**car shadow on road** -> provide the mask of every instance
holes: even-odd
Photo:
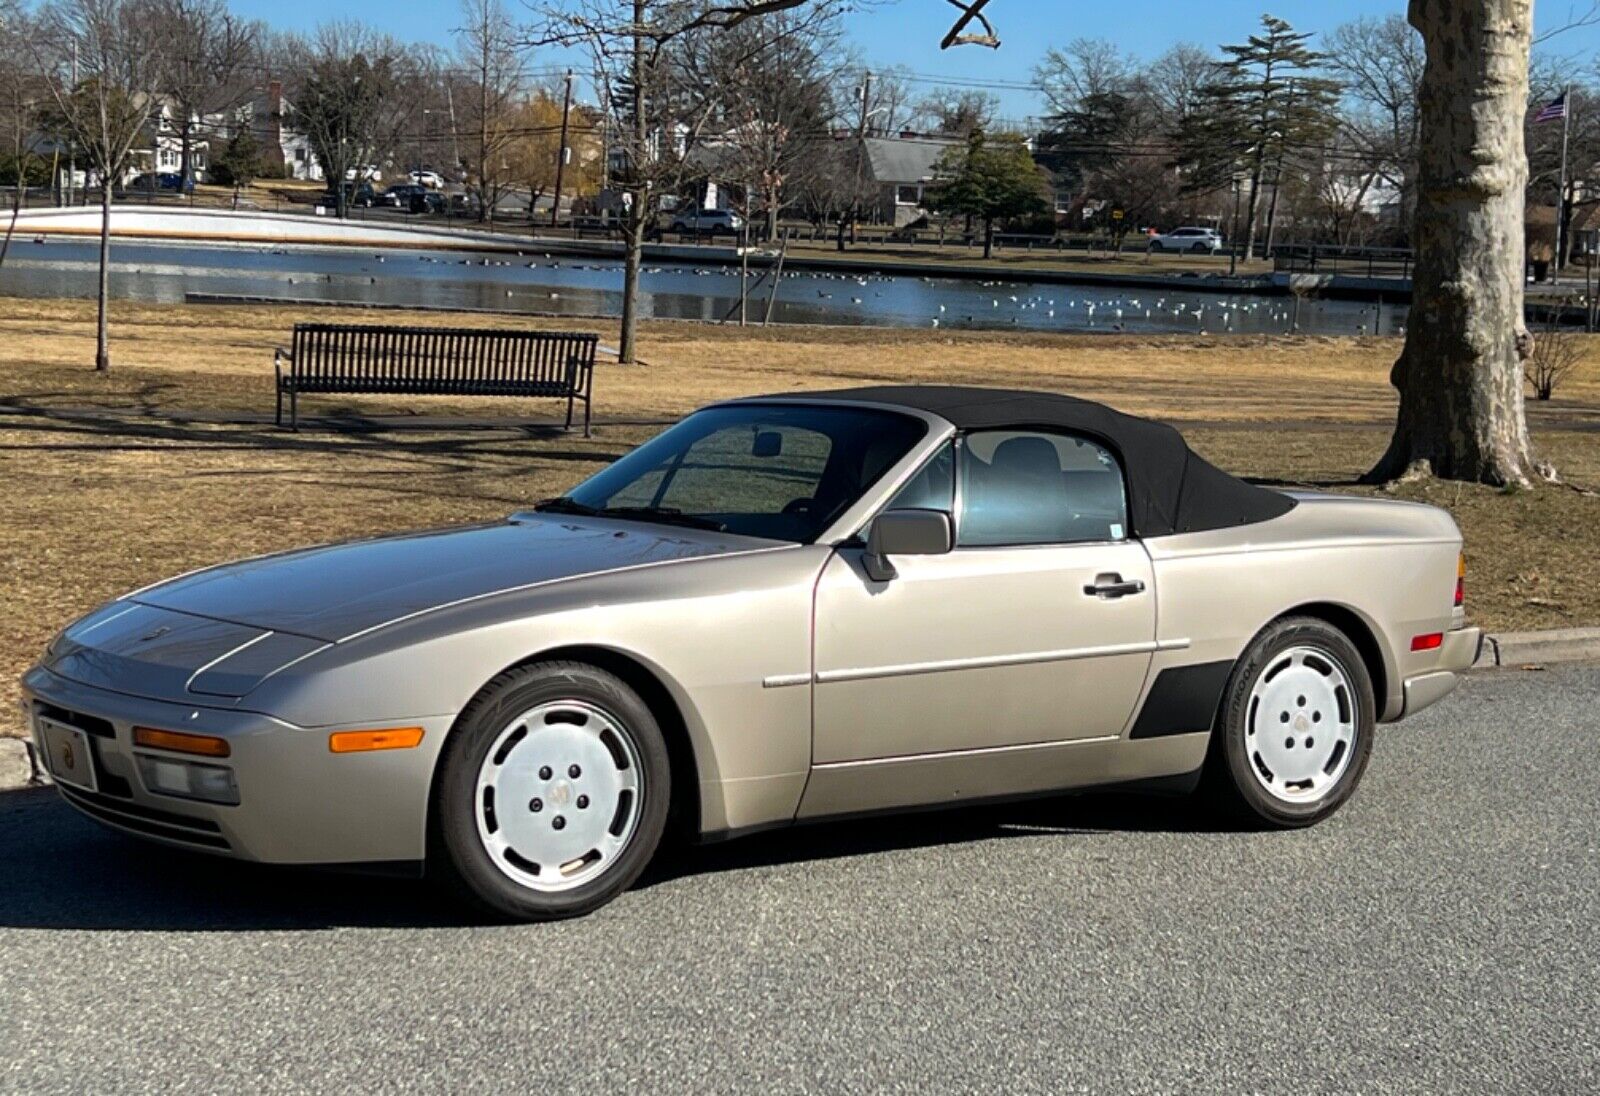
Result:
[[[149,843],[114,833],[78,815],[47,788],[0,794],[0,928],[138,931],[310,931],[335,928],[441,928],[490,924],[494,922],[419,879],[251,864]],[[1193,832],[1219,829],[1218,820],[1181,799],[1115,794],[1091,795],[834,822],[772,831],[724,843],[674,848],[662,854],[637,885],[644,889],[683,878],[764,867],[804,864],[955,844],[1049,835],[1069,837],[1114,832]]]
[[[687,847],[668,852],[647,870],[638,886],[647,887],[687,876],[838,859],[950,845],[1043,836],[1077,837],[1120,832],[1171,833],[1232,832],[1240,827],[1197,804],[1190,796],[1097,792],[952,808],[874,815],[781,828],[727,842]]]
[[[480,923],[482,919],[420,880],[264,866],[149,843],[112,832],[80,816],[50,788],[0,793],[0,927],[140,931],[212,931],[311,930],[341,927],[441,927]]]

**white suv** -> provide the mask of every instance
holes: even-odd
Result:
[[[672,222],[671,230],[679,233],[736,234],[743,229],[744,221],[740,215],[730,210],[714,209],[691,209],[677,213]]]
[[[1223,237],[1214,229],[1202,227],[1181,227],[1164,234],[1153,235],[1149,242],[1149,249],[1153,252],[1162,252],[1169,251],[1214,253],[1221,250],[1224,245]]]

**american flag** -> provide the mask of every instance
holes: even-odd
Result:
[[[1559,120],[1564,120],[1567,116],[1567,106],[1568,94],[1564,93],[1540,109],[1534,119],[1535,124]]]

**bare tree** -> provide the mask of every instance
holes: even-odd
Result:
[[[457,60],[470,82],[462,123],[475,137],[474,150],[466,165],[469,182],[478,199],[478,220],[491,219],[511,174],[510,151],[517,138],[513,120],[525,98],[526,86],[522,68],[525,49],[519,29],[513,23],[501,0],[461,0],[463,24],[457,31]]]
[[[1419,168],[1415,222],[1417,253],[1412,306],[1404,348],[1390,375],[1401,399],[1394,432],[1387,451],[1366,478],[1377,483],[1420,473],[1500,485],[1529,485],[1548,471],[1537,466],[1527,431],[1524,404],[1524,363],[1533,349],[1524,319],[1524,205],[1527,174],[1523,124],[1527,106],[1532,0],[1410,0],[1408,19],[1425,40],[1426,63],[1421,83]]]
[[[5,233],[0,242],[0,266],[5,261],[23,201],[31,170],[37,166],[32,141],[38,114],[38,99],[44,92],[23,43],[37,34],[31,19],[13,0],[0,0],[0,124],[4,127],[8,158],[14,185],[10,215]]]
[[[921,101],[911,88],[912,74],[904,65],[872,70],[853,53],[846,62],[838,66],[833,98],[840,111],[839,126],[866,136],[893,135],[914,127],[920,120]]]
[[[991,129],[1000,109],[999,99],[991,93],[982,90],[953,87],[940,87],[925,95],[919,105],[919,114],[928,120],[932,129],[938,134],[963,138],[970,136],[974,131]]]
[[[50,128],[67,133],[86,154],[98,178],[102,211],[99,256],[96,370],[110,369],[108,317],[111,209],[114,189],[120,182],[136,142],[147,131],[169,64],[169,43],[151,33],[154,25],[148,0],[62,0],[42,10],[40,32],[31,47],[43,73],[55,117]],[[74,68],[79,72],[76,85],[71,81]]]
[[[194,179],[193,154],[196,128],[211,132],[210,118],[235,110],[249,98],[256,86],[254,66],[262,27],[233,15],[222,0],[151,0],[152,31],[166,43],[170,60],[161,89],[176,112],[181,148],[181,176],[186,185]]]
[[[1170,130],[1177,127],[1199,105],[1202,89],[1212,76],[1212,59],[1202,47],[1192,43],[1178,43],[1152,61],[1141,74],[1141,83],[1164,120],[1163,128]]]
[[[1325,40],[1328,65],[1343,83],[1347,109],[1344,127],[1345,151],[1370,169],[1373,182],[1382,181],[1395,191],[1403,225],[1409,223],[1414,202],[1420,122],[1417,105],[1425,60],[1421,38],[1402,16],[1392,15],[1381,18],[1363,17],[1337,27]]]
[[[719,172],[758,199],[765,214],[767,237],[775,237],[780,213],[806,188],[806,178],[819,167],[818,147],[830,141],[827,128],[834,117],[833,84],[842,31],[838,10],[821,5],[773,14],[715,34],[686,37],[681,52],[685,85],[699,85],[717,106],[696,167]]]
[[[659,217],[662,197],[679,191],[689,169],[690,154],[720,104],[706,97],[705,88],[686,83],[680,50],[687,38],[737,28],[748,21],[802,8],[839,10],[846,0],[745,0],[739,3],[708,4],[694,0],[569,0],[538,7],[541,19],[534,43],[587,47],[591,55],[594,77],[605,105],[614,176],[621,185],[622,197],[618,210],[625,242],[624,282],[619,355],[623,363],[636,360],[639,278],[646,235]]]
[[[587,47],[608,117],[607,126],[623,192],[620,212],[625,244],[624,280],[619,359],[635,361],[639,275],[646,233],[656,219],[667,183],[682,181],[687,154],[710,117],[714,104],[705,103],[700,90],[675,84],[669,51],[684,36],[732,29],[748,21],[800,9],[858,10],[869,0],[526,0],[539,17],[531,44]],[[975,43],[996,46],[999,40],[983,11],[989,0],[951,0],[960,13],[941,46]]]
[[[1137,75],[1137,65],[1133,58],[1113,43],[1104,39],[1079,38],[1060,48],[1049,48],[1035,70],[1035,79],[1040,86],[1052,113],[1061,114],[1076,110],[1080,104],[1114,94],[1127,94]]]
[[[395,149],[416,107],[418,96],[404,93],[417,76],[415,61],[398,41],[353,22],[335,22],[319,27],[312,41],[300,44],[301,63],[291,100],[293,124],[305,134],[329,184],[335,189],[337,216],[346,216],[349,193],[344,182]]]
[[[1525,378],[1538,401],[1548,401],[1560,385],[1584,363],[1583,345],[1575,334],[1562,326],[1559,311],[1552,314],[1537,339],[1532,353],[1525,363]]]

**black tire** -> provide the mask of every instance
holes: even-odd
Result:
[[[1166,245],[1159,241],[1153,241],[1150,245],[1150,251],[1157,253],[1162,253],[1167,250]]]
[[[1274,622],[1257,635],[1234,668],[1226,688],[1212,740],[1202,784],[1203,791],[1216,807],[1247,823],[1265,828],[1298,828],[1315,824],[1336,812],[1353,795],[1371,755],[1376,721],[1376,705],[1371,677],[1359,651],[1344,633],[1321,619],[1309,617],[1287,617]],[[1340,716],[1353,727],[1353,740],[1346,749],[1350,757],[1330,759],[1330,765],[1345,762],[1337,778],[1311,798],[1295,802],[1268,791],[1264,782],[1274,782],[1256,735],[1278,734],[1278,722],[1259,710],[1252,711],[1254,689],[1268,671],[1281,671],[1286,653],[1297,649],[1308,650],[1343,676],[1345,700],[1334,700],[1335,705],[1351,704],[1351,712]],[[1314,738],[1293,736],[1316,733],[1323,725],[1321,712],[1309,712],[1306,719],[1297,715],[1292,723],[1285,719],[1286,744],[1292,740],[1308,749],[1314,745]],[[1320,717],[1315,725],[1307,721],[1310,714]]]
[[[507,918],[524,921],[545,921],[584,915],[612,901],[635,881],[655,854],[665,828],[672,792],[668,750],[657,719],[633,689],[613,674],[582,662],[550,661],[508,671],[490,682],[464,709],[445,746],[436,787],[434,855],[430,856],[429,873],[472,904]],[[555,701],[577,701],[603,711],[612,722],[624,727],[635,748],[642,772],[636,825],[626,845],[597,877],[571,889],[551,892],[522,885],[500,868],[479,836],[477,781],[488,752],[509,722],[539,706]]]

